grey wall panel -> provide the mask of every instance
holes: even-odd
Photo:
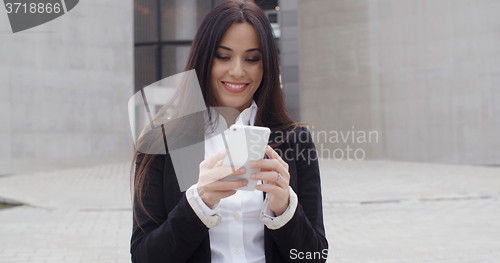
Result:
[[[298,21],[297,14],[297,0],[283,0],[279,2],[280,9],[278,19],[281,31],[281,37],[279,41],[280,51],[280,67],[282,80],[283,92],[285,99],[287,110],[295,121],[301,121],[300,110],[299,72],[298,49],[298,29],[297,25]]]
[[[500,84],[500,36],[498,32],[500,2],[483,0],[471,2],[463,0],[423,1],[329,1],[325,0],[311,1],[298,1],[298,16],[301,111],[303,119],[314,123],[317,131],[347,131],[363,132],[376,131],[379,135],[379,142],[359,145],[366,153],[367,158],[431,162],[490,164],[500,164],[500,137],[494,134],[500,134],[499,96]],[[340,142],[325,144],[329,149],[357,147],[355,143]]]
[[[98,163],[129,159],[133,149],[128,121],[127,102],[133,91],[133,1],[104,1],[90,0],[82,1],[64,16],[34,28],[14,34],[10,33],[9,21],[5,12],[0,12],[0,71],[0,100],[1,106],[0,131],[2,150],[0,150],[0,174],[19,172],[28,166],[45,168],[72,165]]]

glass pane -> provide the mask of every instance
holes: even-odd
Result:
[[[157,60],[157,47],[151,46],[147,46],[143,47],[135,47],[135,90],[137,91],[157,81],[157,66],[156,68]]]
[[[277,13],[270,13],[266,14],[268,15],[269,22],[272,23],[278,23]]]
[[[168,41],[169,40],[193,40],[199,26],[210,10],[211,1],[203,0],[161,0],[162,16],[162,40]]]
[[[278,1],[276,0],[259,0],[254,2],[264,10],[275,10],[276,6],[278,6]]]
[[[147,42],[154,41],[158,41],[158,34],[157,5],[158,1],[146,0],[134,0],[134,23],[135,43]]]
[[[162,47],[162,78],[168,77],[179,73],[183,72],[187,63],[190,49],[190,46],[179,46],[169,45]]]
[[[228,0],[213,0],[214,4],[214,6],[212,7],[214,7]]]

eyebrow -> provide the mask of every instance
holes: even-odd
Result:
[[[263,52],[258,48],[251,48],[249,49],[248,49],[244,52],[258,51]],[[228,47],[224,46],[220,45],[222,46],[219,46],[219,48],[222,48],[227,50],[232,51],[232,49]]]

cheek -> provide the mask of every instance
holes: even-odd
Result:
[[[253,78],[255,81],[260,83],[263,77],[263,68],[264,67],[260,66],[256,68],[252,75],[253,75]]]
[[[220,78],[222,75],[221,71],[222,73],[221,67],[214,63],[212,67],[212,72],[211,74],[212,82],[216,83]]]

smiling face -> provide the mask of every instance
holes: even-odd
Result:
[[[217,49],[215,57],[213,61],[211,76],[212,86],[218,94],[220,106],[231,107],[241,111],[251,106],[253,97],[262,80],[263,74],[262,50],[257,32],[251,24],[245,22],[243,23],[234,23],[225,33]]]

